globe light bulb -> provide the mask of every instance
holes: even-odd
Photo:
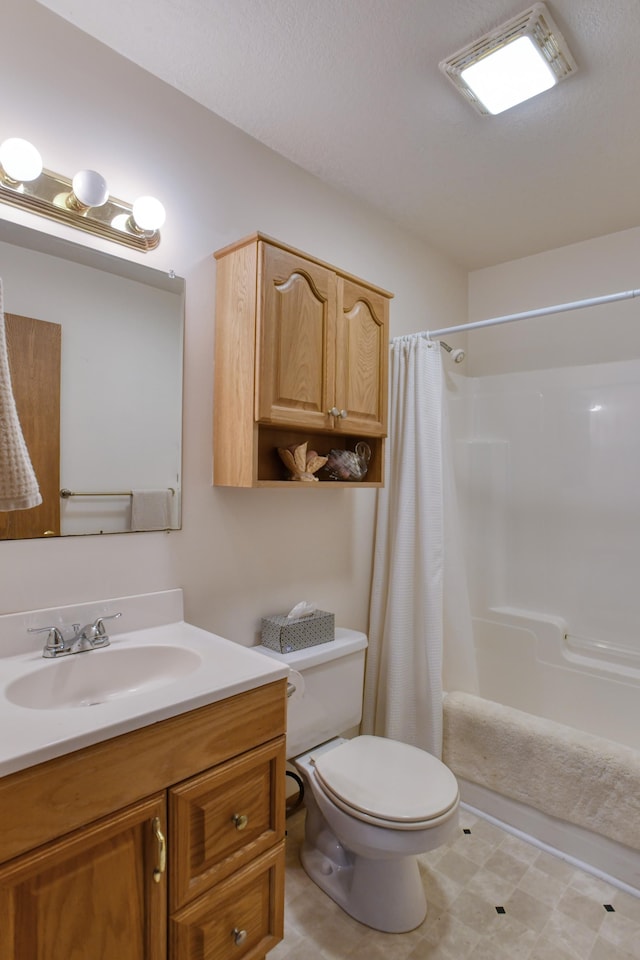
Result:
[[[17,183],[33,181],[39,177],[43,168],[43,163],[39,151],[29,142],[20,138],[9,138],[0,145],[0,164],[6,176],[11,180]]]
[[[73,193],[76,200],[84,207],[100,207],[108,200],[109,192],[106,180],[97,172],[92,170],[82,170],[75,174],[72,180]]]
[[[165,223],[166,213],[162,203],[155,198],[150,196],[144,196],[137,199],[133,205],[133,219],[137,230],[153,232],[159,229]]]

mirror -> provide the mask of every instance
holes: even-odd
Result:
[[[31,510],[0,512],[0,540],[45,536],[110,533],[179,528],[181,511],[181,454],[184,281],[169,274],[11,223],[0,221],[0,276],[2,280],[7,345],[13,390],[25,439],[44,502]]]

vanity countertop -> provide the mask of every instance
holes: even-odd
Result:
[[[116,634],[108,647],[54,659],[43,659],[41,649],[0,657],[0,777],[22,769],[286,677],[289,668],[251,649],[180,620]],[[101,690],[96,696],[74,697],[74,689],[83,686],[87,673],[92,677],[88,687]],[[15,701],[27,698],[28,706]]]

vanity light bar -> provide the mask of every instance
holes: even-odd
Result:
[[[129,247],[145,252],[155,249],[160,243],[159,229],[164,221],[164,209],[160,202],[150,197],[139,198],[133,205],[110,196],[105,179],[95,171],[82,170],[71,179],[43,168],[37,152],[28,142],[13,138],[0,144],[0,201]],[[22,166],[16,156],[16,144],[26,158]]]

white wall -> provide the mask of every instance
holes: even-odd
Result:
[[[469,273],[469,321],[475,321],[640,288],[640,227],[631,229]],[[467,373],[473,376],[588,364],[640,357],[640,298],[627,301],[471,331],[467,335],[468,356]]]
[[[228,490],[211,486],[211,458],[215,269],[212,251],[259,229],[396,293],[391,310],[392,335],[464,321],[466,314],[466,276],[461,269],[369,209],[325,185],[49,13],[31,0],[7,0],[3,9],[0,79],[4,91],[2,136],[24,136],[39,146],[47,167],[68,175],[85,166],[104,173],[114,195],[130,200],[145,192],[160,196],[168,211],[159,250],[146,255],[120,250],[120,254],[186,276],[183,531],[169,534],[136,534],[0,544],[0,613],[179,586],[184,587],[187,616],[194,622],[244,643],[253,643],[261,614],[280,612],[305,597],[334,612],[338,623],[366,629],[370,575],[375,491],[323,490],[305,494],[295,490]],[[112,252],[114,246],[1,206],[0,215]]]
[[[538,713],[546,700],[545,715],[571,723],[572,704],[581,698],[589,718],[574,724],[612,737],[611,718],[629,716],[622,709],[622,674],[640,678],[640,593],[637,588],[640,553],[638,491],[640,484],[640,298],[468,333],[468,362],[474,376],[461,385],[455,402],[458,437],[458,469],[461,482],[473,613],[480,620],[490,620],[492,625],[479,624],[476,632],[481,674],[486,665],[484,694]],[[469,286],[471,319],[481,319],[640,287],[640,227],[472,273]],[[617,681],[618,695],[575,698],[571,692],[576,675]],[[552,664],[554,681],[542,675]]]

